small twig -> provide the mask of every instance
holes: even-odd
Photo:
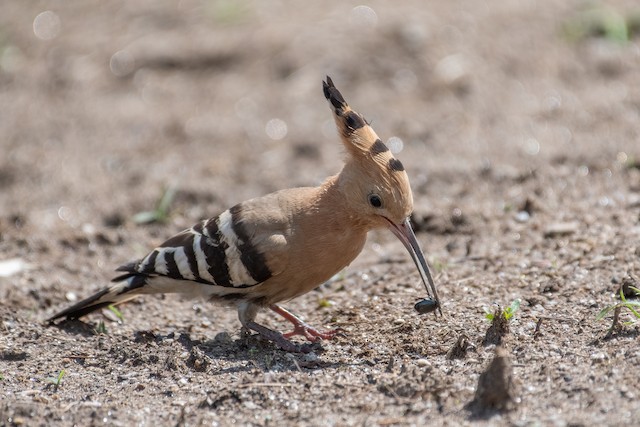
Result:
[[[70,411],[73,407],[79,404],[79,402],[73,402],[71,403],[62,409],[62,411],[66,413],[66,412]]]
[[[293,387],[301,384],[280,383],[276,382],[273,383],[245,383],[237,385],[238,388],[265,387]],[[340,383],[334,383],[330,384],[318,384],[313,387],[323,387],[356,388],[361,388],[362,386],[358,384]]]
[[[620,320],[619,322],[619,317],[621,310],[622,306],[616,306],[614,310],[613,319],[612,325],[606,335],[605,338],[609,338],[614,332],[615,331],[621,329]]]
[[[544,317],[540,317],[536,323],[535,329],[533,333],[533,338],[536,339],[541,335],[541,331],[540,331]]]
[[[292,361],[295,365],[297,369],[301,374],[302,372],[302,371],[301,367],[298,362],[295,358],[290,359],[292,360]]]
[[[240,384],[236,387],[241,388],[262,387],[292,387],[298,384],[281,383],[277,383],[273,382],[275,383],[246,383]]]

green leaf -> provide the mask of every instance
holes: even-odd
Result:
[[[633,308],[633,306],[635,306],[640,307],[640,301],[629,301],[625,303],[624,306],[630,310],[635,317],[640,319],[640,313]]]
[[[50,377],[46,379],[47,381],[51,383],[55,386],[58,387],[61,383],[62,379],[65,374],[65,370],[61,370],[57,376],[58,377]]]
[[[108,332],[105,324],[102,320],[100,321],[99,321],[98,325],[96,328],[96,333],[100,334],[104,334],[104,335],[108,334]]]
[[[122,322],[124,322],[124,317],[122,313],[113,305],[109,305],[108,308],[111,312],[113,312],[116,317]]]
[[[176,195],[176,190],[175,186],[169,186],[164,191],[162,195],[158,201],[154,210],[139,212],[133,216],[133,222],[140,224],[146,224],[154,222],[163,222],[167,220],[169,216],[170,207]]]
[[[485,313],[485,316],[484,316],[489,322],[493,322],[495,316],[493,312],[489,311],[490,310],[486,308],[484,309]]]
[[[596,317],[596,320],[600,320],[607,316],[609,313],[610,312],[616,308],[616,306],[612,306],[614,305],[606,307],[600,311]]]
[[[605,317],[612,311],[618,308],[622,308],[623,307],[629,309],[636,318],[640,319],[640,313],[633,307],[640,307],[640,301],[635,300],[633,301],[628,301],[625,296],[621,286],[619,292],[621,302],[608,306],[601,310],[596,317],[596,321],[601,320]],[[640,289],[633,286],[629,286],[630,289],[634,291],[635,294],[640,294]]]
[[[629,41],[632,30],[633,20],[629,19],[612,8],[601,6],[591,6],[579,12],[572,18],[564,23],[564,34],[569,40],[578,41],[591,37],[597,37],[620,43],[624,43]]]
[[[169,186],[165,191],[157,206],[156,211],[160,213],[165,217],[168,216],[170,206],[175,198],[176,190],[174,186]]]
[[[331,307],[334,303],[324,298],[323,298],[318,301],[318,306],[321,308],[326,308]]]
[[[510,306],[505,309],[503,314],[506,320],[510,320],[514,315],[517,310],[519,309],[520,305],[520,299],[515,299]]]
[[[133,221],[138,224],[145,224],[154,222],[159,221],[159,214],[158,212],[154,210],[155,211],[148,211],[140,212],[134,215],[133,217]]]

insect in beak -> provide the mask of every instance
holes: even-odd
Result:
[[[442,314],[441,308],[438,296],[429,268],[421,250],[411,226],[409,218],[407,218],[400,225],[389,221],[389,228],[403,244],[410,254],[419,271],[420,275],[430,299],[423,299],[416,304],[415,309],[421,314],[432,312],[437,308],[441,316]]]

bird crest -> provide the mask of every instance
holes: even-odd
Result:
[[[351,180],[363,183],[375,183],[377,188],[360,188],[351,192],[383,193],[386,204],[393,211],[389,214],[397,221],[407,217],[413,209],[413,200],[408,177],[401,161],[395,158],[387,146],[379,137],[364,117],[349,106],[328,75],[326,81],[322,81],[325,98],[329,101],[342,142],[347,152],[346,164],[343,173]]]
[[[385,167],[391,172],[400,172],[404,171],[404,167],[400,161],[394,157],[387,146],[382,141],[362,115],[353,110],[346,102],[343,96],[334,85],[332,79],[327,76],[327,81],[323,83],[323,91],[326,98],[331,104],[334,114],[334,118],[344,145],[351,157],[355,159],[372,160],[379,164],[380,166]]]

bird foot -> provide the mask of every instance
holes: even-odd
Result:
[[[298,353],[309,353],[314,350],[314,346],[309,344],[298,345],[290,341],[281,333],[268,328],[255,322],[251,321],[243,325],[248,329],[250,329],[256,332],[264,338],[275,343],[278,347],[287,352]]]
[[[299,335],[304,336],[309,342],[314,342],[320,339],[324,340],[331,339],[338,335],[344,335],[342,327],[336,329],[325,331],[321,331],[301,321],[298,323],[294,323],[294,331],[289,332],[282,335],[286,338],[290,338],[294,336]]]
[[[309,342],[315,342],[321,339],[325,340],[333,338],[338,335],[344,335],[343,329],[339,328],[323,332],[309,325],[287,310],[277,305],[272,305],[270,309],[280,315],[294,325],[294,330],[290,332],[283,334],[283,338],[290,338],[293,336],[300,335],[305,337]]]

